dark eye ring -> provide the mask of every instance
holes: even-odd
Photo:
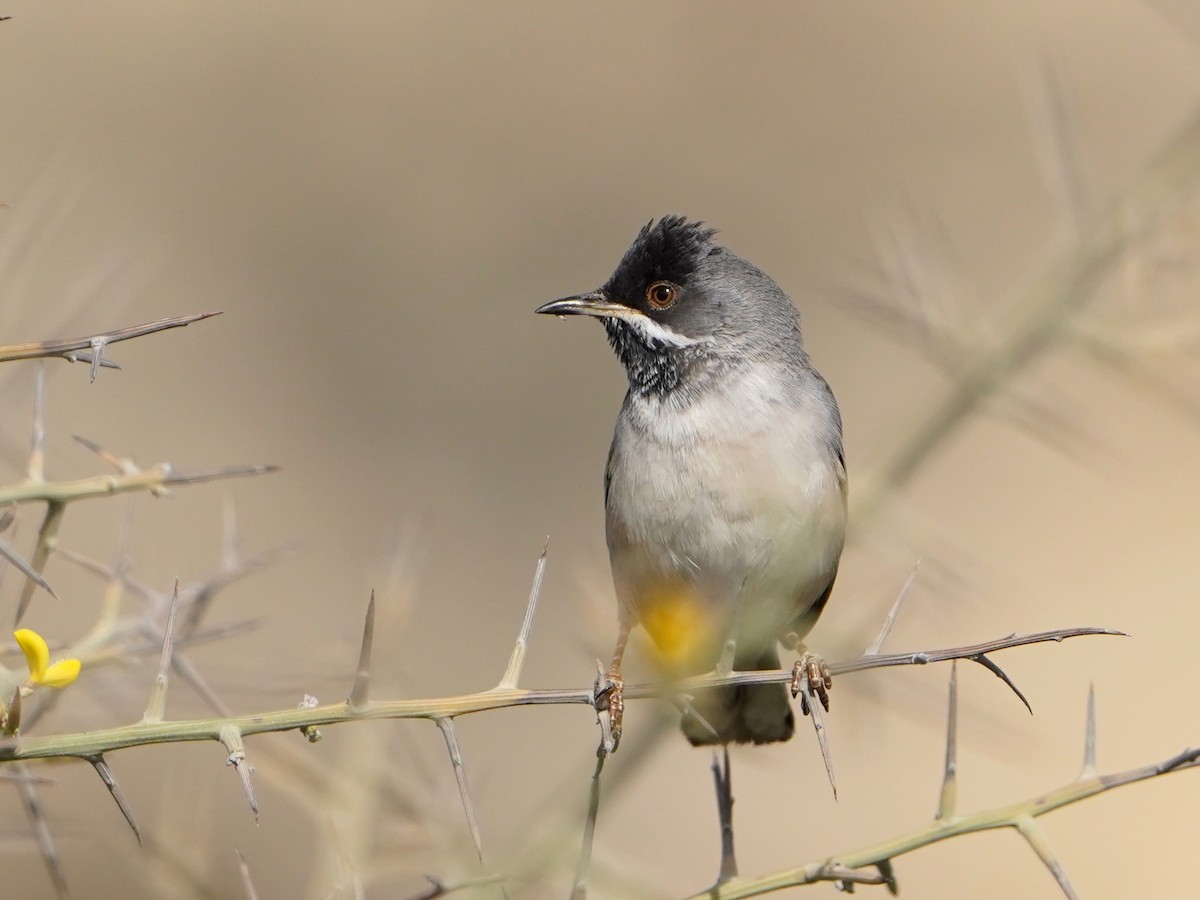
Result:
[[[646,299],[651,308],[658,310],[665,310],[674,305],[678,299],[680,291],[678,286],[668,281],[656,281],[648,287],[646,293]]]

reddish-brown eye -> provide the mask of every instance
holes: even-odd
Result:
[[[648,303],[654,310],[664,310],[671,307],[677,301],[679,294],[679,288],[673,283],[666,281],[659,281],[652,284],[647,288],[646,297]]]

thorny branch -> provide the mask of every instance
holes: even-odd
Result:
[[[23,737],[18,741],[0,742],[0,760],[25,760],[61,757],[91,757],[127,747],[186,741],[219,740],[222,727],[233,726],[245,735],[315,728],[363,719],[445,719],[467,714],[519,706],[575,704],[592,707],[593,697],[591,689],[496,689],[442,698],[370,700],[357,709],[346,701],[305,708],[292,707],[237,716],[155,723],[144,722],[113,728],[43,737]],[[956,659],[972,659],[984,653],[1087,635],[1120,635],[1117,631],[1090,626],[1006,637],[975,645],[918,652],[861,657],[829,665],[834,675],[885,667],[925,664]],[[678,691],[688,693],[717,686],[788,682],[792,674],[783,670],[699,676],[675,682],[631,684],[625,688],[626,699],[664,698]]]
[[[76,338],[38,341],[0,346],[0,362],[40,358],[62,358],[72,362],[83,361],[91,364],[90,378],[94,381],[99,367],[117,368],[116,364],[103,359],[103,351],[107,345],[191,324],[221,314],[217,312],[205,312],[177,317],[172,317],[92,335]]]
[[[0,555],[15,565],[26,577],[15,617],[18,623],[30,604],[35,587],[54,593],[42,574],[55,547],[67,506],[70,502],[120,493],[145,490],[157,496],[166,494],[170,486],[202,483],[213,480],[273,472],[276,467],[267,465],[236,466],[178,474],[168,462],[145,470],[132,460],[114,456],[90,441],[78,437],[79,442],[118,469],[119,475],[104,475],[66,481],[50,481],[45,478],[44,370],[39,368],[35,383],[32,438],[25,479],[17,483],[0,487],[0,506],[12,506],[33,502],[44,502],[46,506],[32,559],[27,562],[8,546],[0,543]],[[21,359],[60,357],[73,361],[89,361],[92,366],[91,376],[94,381],[99,366],[117,367],[103,358],[104,348],[109,344],[187,325],[220,314],[209,312],[165,319],[85,337],[0,346],[0,362]],[[0,530],[10,521],[6,511]]]
[[[864,848],[760,877],[736,878],[694,896],[726,900],[759,896],[778,890],[820,881],[886,883],[893,894],[897,892],[893,863],[894,858],[941,841],[976,832],[1008,828],[1016,829],[1046,866],[1068,899],[1076,895],[1035,820],[1042,815],[1122,786],[1200,765],[1200,748],[1188,748],[1160,762],[1106,775],[1094,773],[1095,729],[1094,700],[1090,692],[1085,730],[1085,766],[1075,781],[1027,800],[965,815],[955,814],[953,785],[957,767],[955,748],[957,694],[952,675],[948,722],[946,762],[938,813],[931,823],[910,832]],[[846,878],[847,871],[859,877]]]

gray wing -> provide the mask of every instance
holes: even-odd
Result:
[[[614,438],[610,446],[606,462],[604,474],[604,500],[605,508],[607,511],[611,482],[612,482],[616,441],[615,434]]]
[[[790,629],[802,638],[814,627],[830,596],[837,576],[837,568],[836,566],[828,584],[816,601],[793,620]]]
[[[607,511],[611,483],[613,476],[615,454],[617,439],[618,429],[614,429],[614,433],[607,457],[604,474],[604,498],[605,508]],[[629,401],[628,391],[620,408],[622,416]]]

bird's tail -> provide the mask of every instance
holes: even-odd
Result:
[[[794,718],[785,684],[757,684],[720,687],[698,693],[691,703],[696,715],[686,714],[681,724],[684,734],[692,745],[712,745],[732,742],[761,744],[788,740],[794,732]],[[778,669],[780,662],[777,648],[773,646],[749,660],[738,658],[734,663],[738,671]]]

